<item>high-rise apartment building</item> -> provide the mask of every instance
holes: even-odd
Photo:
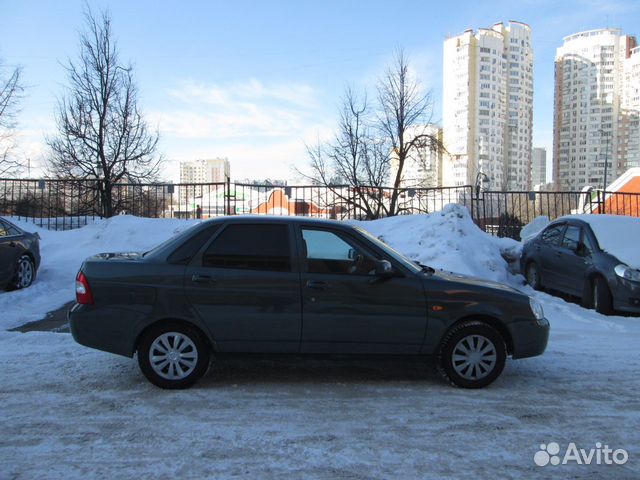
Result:
[[[640,82],[640,59],[635,37],[623,34],[620,30],[608,28],[581,32],[565,37],[563,45],[557,49],[555,64],[555,101],[554,124],[554,180],[559,190],[579,190],[588,185],[601,188],[632,166],[637,166],[640,159],[640,129],[638,122],[640,103],[638,91]]]
[[[187,185],[182,185],[179,189],[179,204],[185,204],[202,202],[203,195],[211,195],[211,193],[223,187],[214,186],[190,185],[188,184],[193,184],[214,183],[221,184],[227,181],[230,176],[230,161],[226,158],[217,158],[212,159],[180,162],[180,183]]]
[[[529,189],[534,189],[537,187],[546,183],[546,148],[533,148],[532,152],[531,173],[531,184]]]
[[[406,160],[403,166],[400,186],[404,188],[411,187],[436,187],[442,185],[442,162],[443,154],[442,149],[437,147],[442,143],[442,129],[434,125],[417,125],[406,130],[405,137],[405,141],[410,141],[424,135],[431,137],[435,142],[427,141],[422,144],[417,142],[418,145]],[[391,159],[390,178],[390,184],[393,185],[398,172],[398,158],[392,155]]]
[[[225,182],[230,175],[230,161],[226,158],[217,158],[213,159],[180,162],[180,183],[220,183]]]
[[[623,63],[623,91],[621,103],[620,118],[620,127],[624,141],[619,143],[618,152],[619,158],[624,159],[619,172],[621,174],[628,169],[634,167],[640,167],[640,46],[631,47]]]
[[[488,29],[470,30],[444,41],[443,124],[443,140],[449,155],[443,161],[443,181],[445,185],[473,184],[479,174],[487,175],[490,189],[527,189],[530,183],[532,138],[533,58],[530,27],[523,23],[511,21],[506,25],[500,22]]]

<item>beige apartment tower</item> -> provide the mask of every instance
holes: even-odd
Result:
[[[493,189],[527,190],[530,184],[532,144],[533,62],[530,27],[523,23],[512,21],[507,24],[499,23],[487,29],[469,30],[444,41],[443,113],[443,141],[448,153],[443,160],[443,183],[448,186],[474,184],[478,176],[489,180],[484,186]]]
[[[553,156],[554,179],[557,189],[578,191],[587,186],[602,188],[631,167],[640,165],[640,127],[638,122],[640,114],[640,50],[636,45],[635,37],[623,34],[619,29],[608,28],[581,32],[565,37],[563,45],[557,49],[555,67],[554,147]]]

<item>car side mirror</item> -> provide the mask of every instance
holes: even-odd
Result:
[[[375,275],[381,277],[389,277],[393,276],[394,272],[392,265],[388,260],[383,259],[381,260],[377,260],[376,262]]]
[[[587,249],[585,244],[581,242],[579,242],[576,247],[575,251],[578,256],[586,256],[587,254]]]

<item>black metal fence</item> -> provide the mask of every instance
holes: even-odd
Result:
[[[257,185],[227,181],[222,183],[181,184],[163,183],[135,184],[118,184],[113,187],[111,201],[113,214],[129,214],[143,217],[192,219],[241,214],[292,215],[338,219],[370,219],[370,211],[362,204],[367,203],[388,207],[394,192],[392,188],[335,186],[293,185]],[[404,188],[397,192],[397,214],[429,213],[440,210],[448,203],[464,205],[480,228],[494,235],[518,238],[520,228],[537,216],[545,215],[552,219],[572,213],[607,213],[640,216],[640,194],[596,191],[579,192],[478,191],[470,186],[429,188]],[[104,187],[99,180],[72,181],[68,180],[0,179],[0,215],[26,219],[46,228],[64,230],[80,227],[92,220],[104,216]]]

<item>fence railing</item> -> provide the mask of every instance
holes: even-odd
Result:
[[[66,230],[83,226],[92,220],[106,216],[106,202],[111,204],[110,214],[130,214],[143,217],[192,219],[241,214],[290,215],[337,219],[371,219],[371,205],[379,205],[378,214],[383,215],[395,196],[397,214],[431,213],[450,203],[465,205],[480,228],[494,235],[518,238],[521,227],[542,214],[552,219],[574,213],[607,213],[640,216],[640,194],[596,191],[586,192],[494,191],[477,191],[471,186],[427,188],[402,188],[396,191],[392,188],[300,185],[259,185],[233,182],[174,184],[170,183],[116,184],[110,191],[110,201],[104,185],[100,180],[72,180],[0,179],[0,215],[26,219],[46,228]]]

